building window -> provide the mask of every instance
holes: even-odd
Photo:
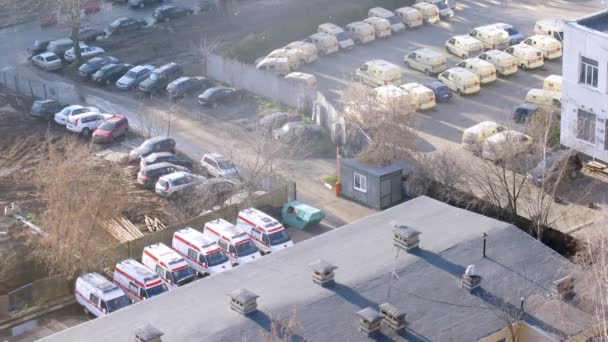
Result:
[[[587,57],[581,56],[580,61],[580,72],[579,83],[585,84],[597,88],[598,84],[598,62]]]
[[[596,115],[592,113],[579,109],[578,108],[577,123],[577,133],[576,138],[588,142],[595,145],[596,121]]]
[[[366,176],[359,174],[355,172],[354,175],[354,189],[365,193],[367,192],[367,180]]]

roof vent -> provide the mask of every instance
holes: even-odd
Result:
[[[475,288],[479,287],[482,279],[482,277],[478,275],[476,269],[475,265],[469,265],[466,270],[462,277],[461,282],[461,287],[463,287],[469,290],[469,292],[472,292]]]
[[[238,289],[228,294],[231,299],[230,303],[231,309],[240,313],[244,315],[247,315],[257,310],[257,299],[259,296],[245,289]]]
[[[419,244],[419,238],[420,232],[412,228],[403,225],[401,226],[395,226],[396,229],[393,230],[394,238],[394,246],[401,249],[405,250],[406,252],[410,252],[418,248]]]
[[[161,337],[165,334],[151,325],[149,324],[135,331],[135,342],[162,342]]]
[[[356,313],[360,318],[360,330],[367,334],[368,338],[377,335],[380,331],[382,317],[379,312],[369,307],[361,310]]]
[[[569,275],[553,282],[554,287],[554,292],[559,298],[559,299],[567,302],[572,300],[575,296],[574,287],[574,281],[575,279],[573,275]]]
[[[406,324],[405,318],[406,314],[393,305],[388,303],[383,304],[379,305],[380,310],[380,314],[382,318],[381,324],[387,328],[397,333],[405,328]]]
[[[316,285],[326,286],[330,285],[334,283],[334,270],[338,268],[337,266],[333,265],[322,259],[318,259],[318,260],[308,264],[308,266],[313,272],[313,283],[318,284]]]

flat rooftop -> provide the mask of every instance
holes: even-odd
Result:
[[[608,9],[603,11],[599,12],[583,18],[576,20],[578,24],[597,31],[605,33],[608,33]]]
[[[43,341],[132,341],[135,330],[150,324],[164,333],[163,341],[261,341],[264,334],[269,332],[272,319],[283,319],[294,316],[300,327],[296,333],[300,340],[317,341],[370,341],[358,329],[357,311],[387,302],[389,283],[393,269],[399,278],[392,283],[389,302],[406,312],[407,329],[395,339],[407,341],[473,341],[505,328],[504,313],[519,308],[521,297],[525,298],[526,322],[556,336],[575,335],[588,325],[586,314],[569,305],[552,298],[552,282],[568,274],[573,266],[569,261],[512,225],[447,205],[426,197],[420,197],[300,243],[293,247],[219,274],[192,283],[155,298],[133,305],[105,317],[96,319],[48,337]],[[250,316],[243,316],[231,310],[226,294],[238,288],[244,288],[258,295],[258,311]],[[406,225],[420,231],[420,249],[414,253],[396,252],[392,238],[394,225]],[[337,266],[335,286],[324,288],[313,284],[307,264],[319,258]],[[471,263],[483,278],[480,288],[472,294],[460,287],[460,277]],[[482,257],[482,235],[488,233],[486,258]],[[577,324],[570,323],[570,317],[577,320]]]

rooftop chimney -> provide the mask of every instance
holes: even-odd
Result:
[[[560,300],[567,302],[572,300],[575,296],[574,285],[574,281],[575,279],[573,275],[569,275],[553,282],[554,287],[554,292]]]
[[[313,272],[313,283],[318,284],[316,285],[326,286],[330,285],[334,283],[334,270],[339,267],[333,265],[322,259],[318,259],[318,260],[308,264],[308,266]]]
[[[380,332],[381,324],[382,317],[379,312],[369,307],[361,310],[356,313],[360,318],[360,330],[367,334],[368,338],[376,335]]]
[[[161,337],[165,334],[149,324],[135,331],[135,342],[162,342]]]
[[[461,287],[463,287],[469,290],[469,292],[472,292],[475,288],[479,287],[482,279],[482,277],[477,274],[476,270],[475,265],[469,265],[466,270],[462,277],[461,282]]]
[[[406,252],[410,252],[418,248],[419,242],[419,238],[420,232],[406,226],[395,226],[396,229],[393,230],[394,238],[394,246],[401,249],[405,250]]]
[[[244,315],[247,315],[257,310],[257,301],[256,301],[259,296],[245,289],[238,289],[228,294],[231,299],[230,303],[231,305],[231,309],[235,311]]]
[[[392,331],[397,333],[404,329],[406,325],[405,318],[406,314],[393,305],[388,303],[383,304],[379,305],[380,310],[380,314],[382,318],[381,324]]]

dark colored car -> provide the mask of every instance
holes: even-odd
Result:
[[[174,154],[170,152],[158,152],[150,154],[146,157],[142,158],[140,162],[140,167],[142,168],[146,166],[156,164],[156,163],[167,162],[176,165],[182,166],[191,169],[193,165],[192,161],[188,159]]]
[[[576,178],[579,172],[583,167],[582,162],[578,154],[570,150],[560,150],[547,155],[544,159],[540,161],[538,165],[527,173],[527,178],[535,184],[538,185],[554,185],[555,182]]]
[[[111,142],[115,139],[123,136],[128,132],[129,124],[127,118],[123,116],[119,115],[115,115],[102,123],[94,132],[92,136],[93,142],[100,143]]]
[[[120,61],[116,58],[108,56],[103,56],[101,57],[96,57],[91,59],[86,63],[80,66],[78,70],[81,77],[87,78],[95,73],[104,66],[111,64],[115,64]]]
[[[159,7],[154,10],[153,15],[157,22],[167,21],[181,17],[193,14],[194,12],[192,9],[184,7],[171,5],[165,5]]]
[[[146,188],[154,188],[159,178],[172,173],[181,171],[186,172],[190,172],[187,168],[180,166],[164,162],[151,165],[141,168],[137,176],[137,182]]]
[[[125,17],[121,17],[112,22],[108,27],[108,31],[113,34],[118,34],[131,31],[137,30],[147,26],[147,21],[143,18]]]
[[[207,89],[203,94],[198,96],[198,101],[200,105],[206,106],[210,106],[216,109],[219,105],[226,104],[242,99],[244,95],[243,91],[232,88],[224,87],[215,87]]]
[[[177,99],[183,97],[184,95],[206,90],[213,86],[213,82],[204,77],[180,77],[167,85],[166,90],[168,94],[171,99]]]
[[[34,101],[32,105],[30,113],[35,116],[46,119],[51,120],[54,118],[54,114],[62,110],[65,106],[61,104],[55,100],[48,99],[46,100],[42,100]]]
[[[430,88],[434,93],[436,101],[439,102],[445,102],[452,98],[453,94],[451,90],[443,83],[439,81],[433,81],[433,82],[426,84],[426,87]]]
[[[146,79],[139,84],[139,90],[146,93],[154,93],[160,91],[166,87],[169,83],[179,77],[183,74],[183,68],[178,64],[173,62],[162,66],[152,71],[147,79]]]
[[[128,2],[129,6],[132,8],[143,8],[147,5],[151,5],[150,4],[162,2],[164,0],[129,0],[124,2]]]
[[[39,54],[46,52],[47,47],[50,41],[51,40],[42,41],[36,40],[34,43],[32,48],[27,50],[31,56],[32,57]]]
[[[87,43],[96,41],[98,37],[105,36],[106,33],[103,31],[91,28],[84,28],[79,31],[79,40]],[[69,38],[72,39],[72,34],[71,32]]]
[[[513,110],[513,120],[517,123],[524,123],[530,120],[530,119],[533,115],[539,111],[539,107],[533,104],[525,103],[518,106],[516,106]]]
[[[137,160],[156,152],[168,152],[175,153],[175,140],[171,138],[164,136],[160,136],[145,140],[140,146],[132,150],[131,151],[129,156],[131,160]]]
[[[91,76],[92,80],[98,83],[109,85],[114,83],[120,78],[129,70],[134,66],[130,64],[108,64],[101,68]]]

